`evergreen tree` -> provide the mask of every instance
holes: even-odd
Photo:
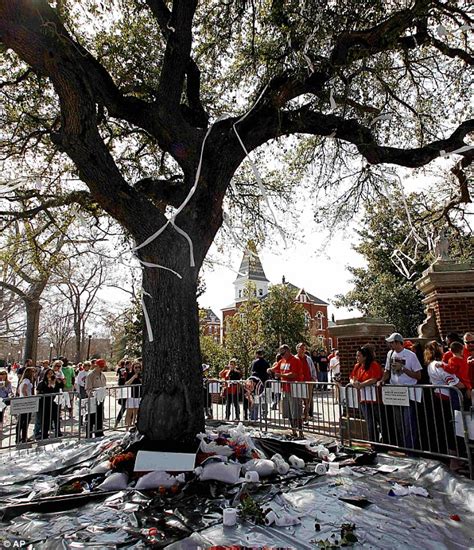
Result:
[[[428,240],[432,237],[423,230],[429,224],[440,232],[443,221],[430,219],[434,209],[432,204],[425,204],[422,194],[412,194],[406,198],[410,221],[401,195],[396,195],[394,200],[385,197],[366,206],[361,228],[357,230],[360,240],[353,248],[365,258],[368,267],[349,267],[354,288],[344,295],[338,295],[335,305],[360,310],[363,315],[383,318],[387,322],[394,324],[397,330],[407,336],[415,336],[419,325],[425,317],[422,293],[415,287],[415,282],[426,268],[435,260],[435,255],[428,245]],[[450,243],[450,258],[460,260],[472,258],[474,250],[474,242],[471,236],[452,227],[445,230]],[[398,249],[412,259],[413,263],[405,257],[404,262],[411,277],[407,278],[392,260],[392,253]],[[411,238],[407,239],[412,227],[426,244]]]
[[[226,331],[225,347],[228,353],[229,357],[235,357],[244,377],[248,376],[250,365],[254,358],[256,350],[260,348],[264,339],[262,331],[262,309],[260,300],[255,297],[255,287],[252,283],[248,283],[244,291],[248,298],[241,303],[234,316],[229,319]]]
[[[204,428],[200,387],[202,376],[196,296],[199,270],[224,219],[225,195],[235,196],[234,177],[248,155],[267,144],[273,154],[281,142],[294,152],[294,143],[301,139],[307,144],[303,165],[322,168],[312,181],[325,191],[349,180],[352,185],[344,205],[350,211],[374,184],[371,176],[381,164],[395,164],[412,168],[425,166],[443,154],[461,151],[461,174],[474,157],[465,138],[474,130],[474,121],[470,119],[470,76],[465,66],[474,64],[466,36],[471,21],[466,0],[439,2],[426,0],[379,2],[267,1],[123,0],[113,3],[113,18],[108,3],[95,0],[66,0],[59,2],[19,0],[0,2],[2,133],[0,150],[4,159],[20,158],[46,164],[69,157],[74,174],[88,187],[88,195],[119,223],[135,243],[143,268],[143,290],[155,337],[143,340],[144,388],[138,420],[138,430],[152,440],[194,442],[195,435]],[[458,178],[463,202],[470,200],[463,176]],[[355,178],[352,167],[356,154],[365,160]]]
[[[309,340],[309,336],[305,321],[304,307],[295,301],[294,291],[289,286],[282,284],[270,286],[268,294],[262,304],[262,327],[264,342],[264,347],[268,354],[267,357],[274,357],[278,347],[282,344],[288,344],[293,351],[299,342]]]

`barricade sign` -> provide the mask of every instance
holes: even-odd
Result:
[[[470,412],[465,412],[457,410],[454,411],[455,417],[455,424],[456,436],[464,437],[464,428],[463,421],[462,417],[464,416],[464,421],[466,425],[468,433],[468,437],[470,440],[474,440],[474,419]]]
[[[308,388],[306,384],[304,383],[293,383],[290,387],[290,394],[292,397],[301,398],[305,399],[308,398]]]
[[[120,399],[126,399],[131,397],[131,387],[129,386],[120,386],[122,387],[118,388],[118,393],[117,397]]]
[[[277,395],[281,393],[282,391],[281,386],[281,382],[272,380],[271,381],[267,382],[265,388],[265,398],[268,403],[272,403],[273,394]]]
[[[23,397],[11,400],[11,414],[17,415],[21,414],[34,413],[38,412],[39,408],[39,396],[33,396],[29,397]]]
[[[410,405],[409,392],[407,387],[398,387],[384,386],[382,389],[382,400],[384,405],[399,406],[404,406],[408,407]]]
[[[96,414],[97,410],[97,401],[95,397],[91,397],[89,398],[88,399],[88,408],[87,412],[90,414]]]
[[[208,393],[211,394],[220,394],[221,389],[221,385],[220,382],[212,382],[208,383]]]
[[[343,401],[345,400],[347,407],[352,408],[359,408],[359,403],[357,390],[354,387],[350,386],[348,387],[341,387],[341,397]]]

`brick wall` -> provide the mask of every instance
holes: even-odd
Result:
[[[463,297],[456,298],[450,297],[444,298],[439,295],[435,302],[430,303],[430,307],[434,308],[436,316],[438,328],[442,339],[450,332],[457,332],[461,334],[474,330],[474,315],[473,298]]]
[[[338,338],[338,347],[340,359],[342,379],[342,384],[347,384],[349,381],[349,377],[355,363],[355,357],[357,349],[367,344],[371,344],[375,351],[375,358],[383,367],[386,357],[388,351],[388,347],[385,338],[387,336],[377,336],[371,337],[363,336],[359,336],[341,337]]]
[[[333,339],[339,352],[341,368],[342,383],[346,385],[349,381],[349,376],[354,366],[357,349],[364,345],[369,344],[373,346],[375,354],[375,358],[383,367],[389,347],[384,339],[396,330],[393,325],[385,323],[383,319],[369,318],[355,318],[336,321],[336,325],[329,328],[329,334]]]
[[[474,262],[460,263],[451,260],[446,261],[438,260],[427,269],[416,283],[417,288],[426,296],[423,301],[426,307],[434,309],[437,327],[441,337],[444,338],[448,332],[457,332],[461,334],[474,330]]]

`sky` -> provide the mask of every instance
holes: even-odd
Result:
[[[346,269],[347,265],[354,266],[364,266],[364,259],[352,249],[351,245],[354,240],[354,230],[348,230],[332,235],[329,242],[324,228],[309,220],[313,227],[308,231],[304,242],[293,244],[285,249],[282,242],[274,246],[257,250],[265,273],[271,284],[279,284],[284,274],[286,280],[325,301],[330,302],[338,293],[345,293],[352,288],[349,282],[351,275]],[[217,254],[214,246],[211,250],[211,257],[217,257],[219,261],[226,266],[217,265],[210,269],[205,267],[203,274],[206,285],[206,291],[199,299],[200,306],[209,307],[222,319],[221,309],[234,301],[234,289],[233,282],[236,278],[243,254],[243,249],[238,249],[232,242],[226,254]],[[360,316],[360,312],[330,306],[328,310],[329,318],[334,312],[336,320]]]
[[[315,205],[303,198],[298,205],[303,209],[298,218],[298,242],[292,243],[287,248],[278,236],[275,245],[257,249],[265,273],[271,284],[277,284],[281,282],[283,274],[287,281],[330,303],[337,294],[344,294],[352,288],[350,281],[351,277],[347,267],[361,267],[366,265],[363,257],[354,251],[352,245],[358,240],[355,230],[360,222],[360,217],[347,224],[343,230],[331,235],[324,226],[315,224],[312,211]],[[206,291],[199,299],[200,307],[209,307],[222,319],[221,309],[234,302],[234,282],[242,259],[244,248],[238,248],[233,241],[228,246],[224,253],[218,253],[215,246],[211,247],[208,257],[217,258],[220,265],[204,268],[202,273],[206,284]],[[447,159],[442,159],[436,164],[445,171],[433,171],[423,176],[419,174],[414,176],[407,170],[395,167],[396,172],[404,176],[403,185],[406,193],[428,189],[436,177],[443,178],[454,160],[448,163]],[[334,314],[336,320],[362,316],[358,310],[350,311],[345,308],[336,308],[331,304],[328,309],[329,318]],[[472,214],[474,208],[468,210]]]

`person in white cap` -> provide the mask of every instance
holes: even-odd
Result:
[[[415,353],[405,348],[404,347],[404,337],[399,333],[393,333],[385,340],[391,348],[387,355],[384,374],[380,384],[390,383],[396,385],[415,385],[421,378],[422,367]],[[418,435],[416,413],[416,391],[409,391],[410,406],[393,406],[393,419],[396,431],[396,435],[395,442],[391,436],[389,443],[399,446],[403,446],[408,449],[415,449],[418,441]],[[386,421],[389,422],[389,415],[387,415]]]

